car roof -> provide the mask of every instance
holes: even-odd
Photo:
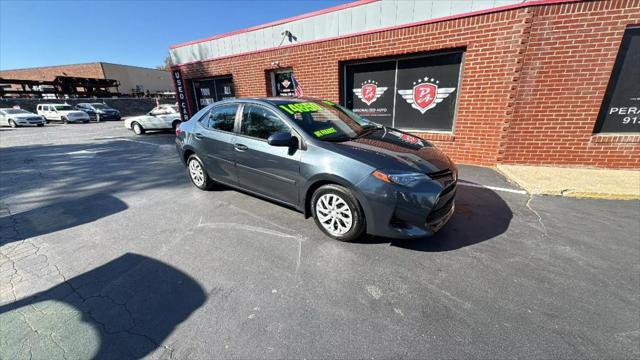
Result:
[[[229,99],[218,102],[213,104],[233,102],[247,102],[262,103],[276,106],[284,104],[297,103],[307,102],[312,101],[321,101],[322,99],[314,97],[299,97],[295,98],[289,97],[247,97],[245,98],[239,98]]]

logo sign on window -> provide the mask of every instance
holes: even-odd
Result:
[[[178,68],[173,71],[174,86],[176,90],[177,100],[178,105],[181,116],[181,120],[185,121],[189,119],[189,115],[187,101],[186,92],[181,72]]]
[[[640,27],[631,27],[626,29],[622,41],[599,114],[594,131],[596,133],[640,133]]]

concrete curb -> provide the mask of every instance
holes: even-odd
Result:
[[[524,189],[530,194],[560,196],[579,198],[625,200],[640,200],[640,171],[632,170],[619,170],[549,167],[512,165],[498,165],[496,169],[509,180]]]

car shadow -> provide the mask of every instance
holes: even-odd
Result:
[[[104,193],[100,193],[57,202],[16,214],[6,214],[0,218],[0,229],[5,230],[0,233],[0,246],[11,242],[18,241],[46,234],[89,223],[104,217],[126,210],[128,206],[118,198]]]
[[[451,251],[492,239],[506,232],[513,217],[513,213],[507,203],[494,191],[486,188],[463,186],[457,188],[455,213],[449,221],[441,230],[431,237],[401,240],[391,239],[367,235],[361,238],[358,242],[363,243],[388,243],[392,246],[418,251],[433,252]]]
[[[143,191],[141,190],[186,186],[188,177],[184,168],[175,158],[173,147],[166,147],[174,144],[170,136],[154,136],[152,141],[142,141],[145,139],[115,138],[95,139],[103,141],[95,143],[69,144],[41,144],[0,148],[0,194],[14,198],[28,195],[31,201],[48,202],[59,201],[63,198],[82,193],[98,193],[113,194],[124,191]],[[167,161],[166,156],[171,156],[171,161]]]
[[[144,357],[156,350],[178,326],[207,301],[206,293],[196,280],[179,270],[155,259],[132,253],[128,253],[94,269],[67,280],[58,285],[24,299],[0,306],[0,321],[13,324],[12,329],[19,329],[21,323],[33,330],[15,337],[0,328],[0,333],[4,338],[0,357],[15,358],[31,354],[35,358],[54,358],[65,353],[53,354],[51,349],[72,349],[83,358],[108,359],[136,359]],[[172,356],[170,347],[164,346],[167,358]],[[22,349],[25,342],[31,345],[28,349]]]

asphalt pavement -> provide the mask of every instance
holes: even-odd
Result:
[[[221,186],[207,193],[194,188],[175,153],[172,134],[159,132],[137,137],[117,122],[12,129],[0,127],[0,359],[118,359],[147,357],[162,359],[261,358],[454,358],[493,359],[602,358],[631,359],[640,357],[640,201],[588,200],[528,195],[492,169],[461,165],[456,215],[435,237],[405,242],[367,236],[357,243],[341,243],[325,237],[311,220],[290,209]]]

